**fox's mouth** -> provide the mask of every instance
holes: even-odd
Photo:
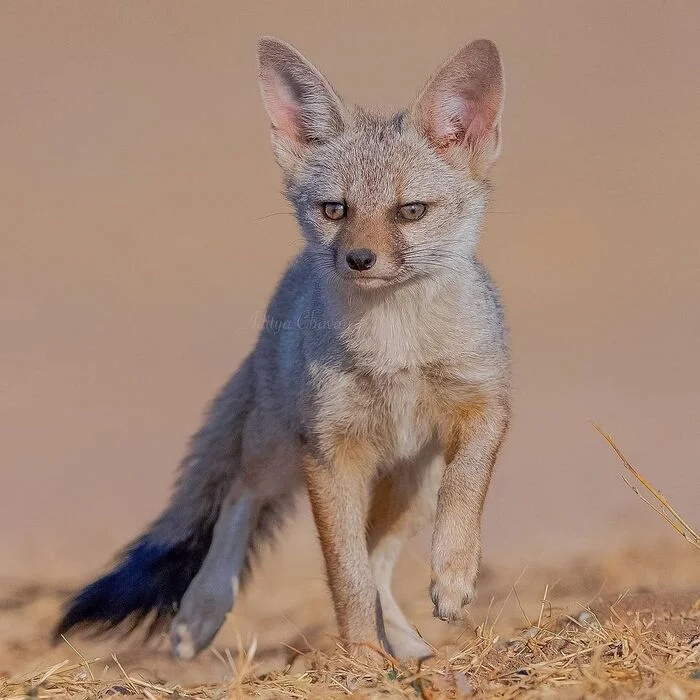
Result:
[[[366,289],[372,289],[389,285],[395,281],[396,277],[374,276],[354,276],[349,279],[357,286]]]
[[[402,277],[399,270],[389,270],[383,271],[383,274],[376,273],[371,275],[369,272],[359,271],[355,272],[347,270],[339,270],[338,274],[343,280],[347,284],[360,289],[376,289],[392,285],[400,281]]]

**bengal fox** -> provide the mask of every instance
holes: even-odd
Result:
[[[406,620],[391,593],[392,570],[405,540],[433,518],[431,598],[437,618],[458,620],[474,594],[480,556],[481,513],[496,456],[508,425],[510,376],[508,342],[498,292],[475,252],[489,192],[487,173],[500,151],[504,80],[500,57],[493,42],[481,39],[468,44],[439,68],[410,108],[386,118],[343,102],[323,75],[294,48],[278,39],[264,38],[259,43],[259,76],[262,99],[270,122],[273,149],[306,243],[283,277],[270,304],[257,345],[214,400],[186,455],[170,505],[145,533],[124,551],[112,571],[86,587],[69,603],[55,631],[56,638],[84,625],[101,632],[123,624],[149,622],[151,632],[169,622],[173,654],[188,659],[210,644],[231,609],[260,542],[270,537],[306,486],[323,552],[341,638],[348,644],[379,646],[398,657],[425,657],[432,651]]]

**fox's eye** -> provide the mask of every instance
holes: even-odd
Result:
[[[398,209],[398,217],[407,221],[415,221],[421,219],[425,213],[427,206],[423,203],[415,202],[413,203],[409,203],[402,206]]]
[[[323,204],[323,211],[324,215],[327,219],[336,221],[345,217],[346,213],[346,205],[341,202],[327,202]]]

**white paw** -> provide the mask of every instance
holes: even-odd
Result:
[[[173,654],[177,659],[188,660],[193,659],[196,655],[197,651],[192,636],[186,623],[179,622],[173,624],[171,628],[171,645]]]
[[[430,587],[430,595],[434,605],[434,616],[444,621],[457,621],[463,619],[465,614],[465,606],[474,599],[475,593],[475,585],[473,577],[466,575],[456,575],[449,573],[441,576],[435,575]]]
[[[170,638],[172,653],[176,658],[188,660],[193,658],[200,652],[211,644],[233,606],[234,599],[237,592],[237,579],[227,589],[218,590],[216,594],[201,592],[196,586],[189,588],[183,599],[179,610],[171,625]]]
[[[414,631],[388,624],[385,629],[386,635],[391,646],[393,655],[400,660],[419,660],[428,658],[434,655],[433,649]]]

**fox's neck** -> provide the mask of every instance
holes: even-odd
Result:
[[[362,363],[367,370],[389,373],[426,365],[441,358],[446,351],[446,343],[459,332],[459,308],[472,272],[465,269],[462,274],[453,273],[430,276],[382,289],[366,291],[326,282],[328,310],[340,332],[339,337],[345,350]]]

